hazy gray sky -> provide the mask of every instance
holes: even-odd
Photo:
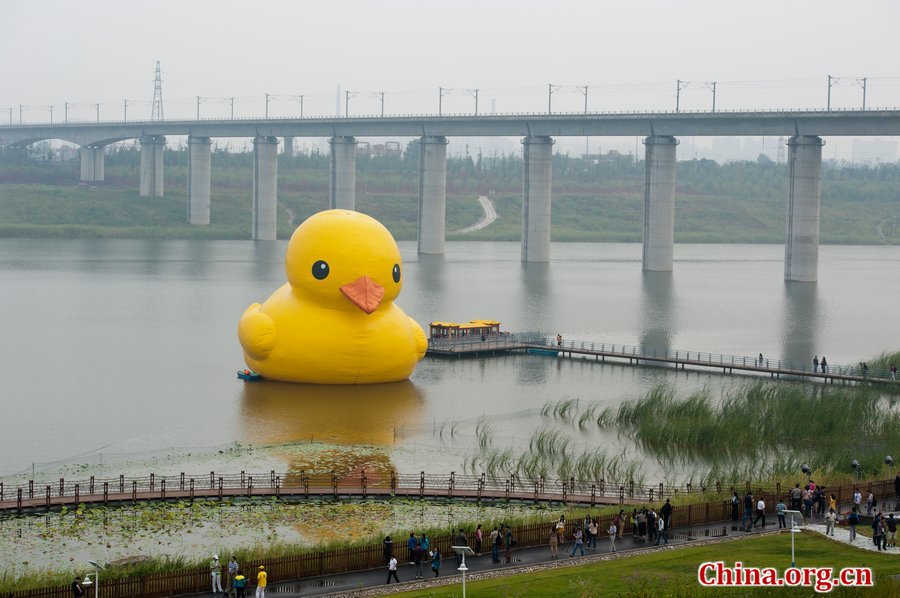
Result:
[[[297,115],[299,102],[288,96],[304,94],[306,115],[329,115],[335,112],[337,89],[361,92],[350,99],[350,114],[376,114],[381,108],[373,92],[385,91],[385,113],[437,112],[438,88],[479,89],[480,111],[534,111],[546,111],[548,82],[563,86],[553,96],[554,111],[583,111],[585,98],[576,86],[588,86],[589,110],[674,109],[676,78],[689,82],[680,99],[682,109],[709,109],[712,95],[703,82],[718,81],[717,108],[825,107],[827,74],[841,77],[832,90],[834,107],[859,107],[863,94],[855,79],[867,76],[869,106],[900,106],[900,78],[897,25],[900,21],[900,3],[889,0],[863,2],[760,0],[754,2],[710,1],[523,1],[457,0],[441,2],[404,0],[323,2],[174,0],[132,1],[112,0],[0,0],[0,110],[25,105],[25,121],[48,121],[46,106],[54,105],[54,119],[60,119],[66,101],[73,119],[89,117],[98,101],[104,118],[121,118],[124,98],[130,100],[129,118],[149,117],[155,62],[161,60],[166,117],[195,115],[197,95],[204,97],[203,116],[228,115],[229,104],[211,98],[234,97],[236,115],[262,114],[265,93],[278,94],[269,107],[273,115]],[[461,91],[444,96],[444,112],[472,112],[475,99]]]

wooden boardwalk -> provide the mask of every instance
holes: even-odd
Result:
[[[399,474],[392,472],[389,476],[371,475],[364,470],[358,475],[340,477],[335,474],[277,474],[273,471],[263,474],[217,475],[189,476],[183,474],[166,477],[153,474],[139,478],[119,478],[70,481],[62,479],[52,484],[30,482],[12,487],[0,485],[0,512],[40,512],[81,505],[137,503],[144,501],[182,501],[277,497],[285,499],[332,498],[336,500],[359,500],[401,498],[436,500],[448,499],[481,502],[513,501],[525,503],[603,505],[623,504],[627,501],[651,502],[665,496],[703,492],[705,488],[686,486],[641,485],[631,481],[624,484],[602,480],[596,482],[549,480],[490,479],[485,476],[465,476],[452,474]]]
[[[836,382],[847,384],[872,383],[894,385],[899,384],[885,371],[863,371],[857,366],[827,366],[824,372],[820,369],[813,370],[811,363],[807,365],[753,357],[664,349],[643,348],[624,344],[614,344],[591,341],[570,340],[557,345],[555,341],[526,334],[503,334],[487,336],[484,341],[476,338],[430,340],[427,355],[438,357],[470,358],[501,355],[512,353],[533,353],[537,355],[564,358],[593,359],[604,363],[607,359],[620,363],[626,362],[630,365],[648,365],[658,367],[672,366],[676,369],[703,369],[730,375],[736,371],[750,375],[766,375],[774,379],[810,379],[832,384]]]

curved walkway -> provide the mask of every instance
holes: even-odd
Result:
[[[477,231],[485,228],[497,220],[498,216],[494,205],[490,199],[486,196],[480,196],[477,198],[483,209],[483,214],[482,218],[472,225],[452,232],[456,233],[468,233]]]
[[[618,542],[618,551],[610,554],[608,539],[604,536],[599,539],[596,550],[586,550],[586,556],[570,557],[571,541],[560,545],[558,560],[550,559],[547,545],[513,550],[511,563],[493,564],[489,553],[467,558],[467,582],[532,572],[545,569],[583,565],[654,552],[735,540],[767,534],[780,533],[776,526],[775,517],[771,517],[766,529],[745,533],[730,530],[731,521],[672,531],[670,544],[659,547],[645,543],[636,542],[627,536]],[[415,580],[413,565],[402,561],[398,567],[398,575],[402,582],[385,586],[386,570],[372,569],[291,581],[273,581],[269,591],[285,598],[304,596],[376,596],[443,586],[462,584],[452,555],[444,555],[441,576],[435,579],[428,563],[423,566],[425,579]],[[845,526],[836,526],[833,541],[870,551],[877,551],[871,539],[860,535],[854,542],[849,542],[849,529]],[[812,523],[801,526],[805,529],[825,535],[825,524]],[[199,597],[215,596],[212,592],[194,595]],[[900,549],[892,546],[887,552],[898,553]]]
[[[748,533],[730,532],[726,527],[730,522],[688,528],[673,528],[670,532],[671,539],[667,545],[657,546],[633,540],[628,534],[617,542],[617,552],[610,553],[608,536],[600,536],[596,550],[585,549],[585,556],[570,557],[572,541],[559,545],[559,559],[551,559],[548,546],[544,545],[512,550],[511,563],[493,563],[489,552],[466,558],[467,582],[526,573],[542,569],[575,566],[641,554],[771,533],[776,533],[773,529]],[[423,564],[424,579],[416,580],[413,564],[401,561],[398,565],[398,576],[402,583],[385,585],[387,570],[379,568],[289,581],[272,580],[269,586],[269,592],[280,597],[291,598],[302,596],[375,596],[444,586],[461,584],[461,575],[457,571],[453,555],[444,554],[442,560],[441,575],[436,579],[428,563]],[[223,596],[206,592],[191,596],[202,597]],[[399,553],[406,550],[405,545]]]

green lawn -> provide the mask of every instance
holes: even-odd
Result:
[[[781,575],[790,564],[790,538],[786,533],[761,537],[739,539],[700,546],[658,551],[638,556],[624,557],[581,566],[561,568],[467,583],[467,594],[473,596],[577,596],[584,597],[617,595],[654,597],[669,596],[719,595],[742,596],[751,592],[752,588],[723,588],[714,590],[701,587],[696,580],[699,564],[709,561],[724,561],[726,567],[733,567],[738,560],[745,566],[776,567]],[[889,577],[900,574],[900,559],[896,553],[878,553],[868,552],[829,540],[814,532],[804,532],[796,537],[796,566],[801,567],[870,567],[874,568],[875,588],[836,588],[832,593],[840,596],[876,592],[880,596],[900,596],[900,581]],[[448,597],[461,595],[460,584],[400,594],[404,596]],[[814,595],[812,588],[792,588],[775,592],[770,589],[757,589],[754,593],[769,595]]]

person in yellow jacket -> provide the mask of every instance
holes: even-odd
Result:
[[[263,565],[260,565],[258,569],[257,579],[256,598],[264,598],[266,590],[267,582],[267,574]]]

